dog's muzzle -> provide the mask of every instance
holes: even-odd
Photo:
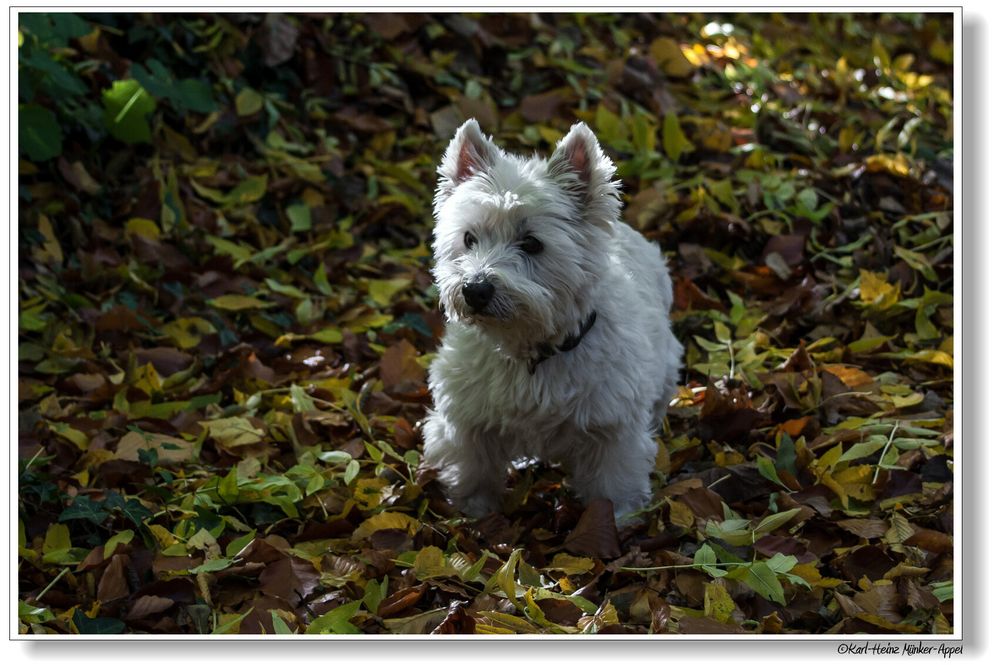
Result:
[[[489,305],[495,293],[495,287],[482,275],[475,275],[471,280],[463,285],[462,290],[463,297],[470,308],[477,314],[482,313]]]

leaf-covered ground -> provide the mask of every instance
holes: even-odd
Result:
[[[953,622],[952,20],[950,15],[250,15],[19,15],[19,416],[18,589],[21,633],[949,633]],[[654,501],[638,526],[616,529],[608,504],[579,505],[556,468],[527,464],[511,471],[503,513],[474,522],[450,511],[432,471],[422,466],[419,423],[429,403],[425,372],[442,330],[427,252],[435,165],[457,124],[472,116],[507,149],[547,152],[577,118],[589,122],[618,166],[626,194],[625,219],[661,246],[675,276],[675,328],[687,349],[685,383],[671,407],[657,460]]]

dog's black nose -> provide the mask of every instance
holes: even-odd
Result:
[[[492,283],[485,280],[481,280],[464,284],[462,290],[463,296],[468,304],[474,312],[479,313],[483,311],[489,304],[495,292],[495,288]]]

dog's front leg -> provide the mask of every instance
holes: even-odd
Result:
[[[651,494],[649,473],[656,455],[656,445],[649,431],[643,427],[622,427],[587,433],[568,461],[571,485],[584,503],[601,498],[613,501],[616,520],[619,526],[636,521],[635,513],[647,505]]]
[[[450,500],[461,512],[473,517],[480,517],[500,509],[502,495],[506,478],[506,463],[489,435],[475,430],[462,428],[453,424],[437,412],[432,412],[424,423],[425,460],[439,472],[438,479],[445,485]]]

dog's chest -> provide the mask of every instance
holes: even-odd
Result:
[[[438,408],[445,408],[451,416],[464,423],[491,429],[498,428],[509,431],[534,430],[541,426],[556,426],[563,422],[576,420],[576,412],[587,391],[587,382],[572,373],[569,366],[557,358],[549,359],[531,373],[529,360],[508,357],[487,345],[459,334],[455,339],[446,339],[431,369],[431,386]]]

